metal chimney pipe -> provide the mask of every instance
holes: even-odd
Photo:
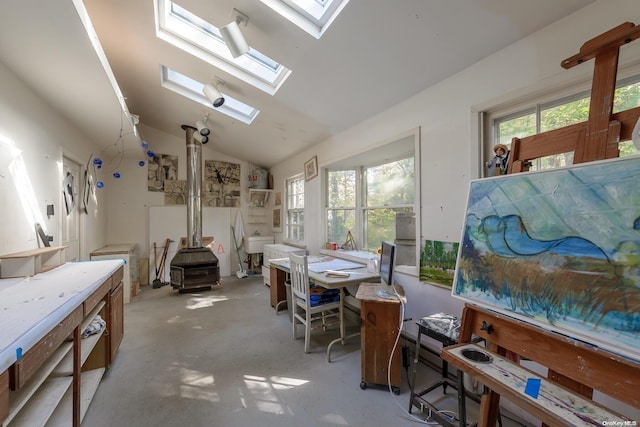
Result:
[[[201,158],[202,148],[202,144],[193,138],[193,134],[197,129],[188,125],[181,125],[182,129],[186,131],[186,139],[187,155],[186,159],[187,167],[187,236],[189,248],[200,248],[202,240],[202,215],[201,198],[202,176],[202,163]]]

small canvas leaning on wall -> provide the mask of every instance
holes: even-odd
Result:
[[[583,341],[636,360],[640,360],[640,156],[583,164],[564,169],[525,173],[471,181],[462,239],[455,274],[452,294],[467,301]]]

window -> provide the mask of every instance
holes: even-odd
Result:
[[[299,175],[286,180],[286,236],[288,240],[294,243],[298,243],[304,245],[304,175]]]
[[[169,0],[155,0],[156,33],[157,37],[214,66],[272,95],[274,95],[290,74],[290,70],[264,54],[252,48],[245,54],[237,58],[232,57],[226,45],[218,28]]]
[[[329,170],[326,175],[327,207],[327,241],[342,243],[346,240],[347,232],[351,231],[359,242],[359,249],[372,251],[379,247],[382,240],[395,241],[395,215],[400,212],[413,212],[415,192],[414,183],[414,158],[410,157],[373,166],[368,166],[339,170]]]
[[[219,107],[213,108],[211,102],[204,96],[203,91],[204,84],[163,65],[161,67],[161,86],[201,104],[216,111],[238,120],[246,124],[251,124],[261,111],[232,97],[227,94],[221,93],[225,99],[225,103]]]
[[[512,137],[520,138],[556,129],[588,120],[590,98],[588,92],[582,92],[575,95],[544,103],[540,103],[526,109],[522,109],[514,113],[493,118],[489,115],[493,132],[493,138],[487,138],[491,143],[491,147],[484,147],[488,157],[493,157],[493,146],[497,144],[503,144],[510,148]],[[619,81],[614,94],[614,100],[613,113],[640,106],[640,76]],[[568,152],[542,158],[536,159],[529,170],[543,170],[573,165],[573,152]],[[620,157],[625,157],[640,154],[631,141],[621,141],[619,145]]]
[[[260,0],[266,5],[286,19],[317,39],[319,39],[347,4],[350,0]]]

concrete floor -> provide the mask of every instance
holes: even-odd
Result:
[[[206,292],[179,294],[168,286],[158,289],[147,286],[125,308],[125,335],[115,361],[105,376],[82,424],[88,426],[155,426],[277,427],[296,426],[408,426],[424,424],[417,415],[408,413],[409,391],[405,372],[400,396],[390,393],[386,387],[371,386],[364,390],[360,388],[360,345],[358,337],[343,345],[334,345],[331,364],[326,362],[326,344],[337,336],[337,331],[314,332],[311,354],[303,354],[304,339],[293,340],[288,313],[284,311],[277,315],[269,303],[269,288],[263,285],[261,275],[238,280],[235,276],[223,278],[223,287]],[[455,390],[449,390],[445,397],[440,388],[428,395],[441,409],[456,411]],[[418,390],[437,379],[438,373],[420,363],[416,382]],[[477,404],[470,404],[467,409],[469,420],[475,416]],[[354,321],[348,332],[357,332],[359,327]],[[504,427],[520,425],[505,420]]]

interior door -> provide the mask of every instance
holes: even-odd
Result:
[[[79,190],[80,186],[81,169],[81,165],[67,157],[63,157],[63,185],[61,209],[60,210],[63,217],[62,222],[62,226],[61,245],[67,246],[66,253],[66,261],[75,261],[79,260],[80,248],[80,212],[81,198]]]

